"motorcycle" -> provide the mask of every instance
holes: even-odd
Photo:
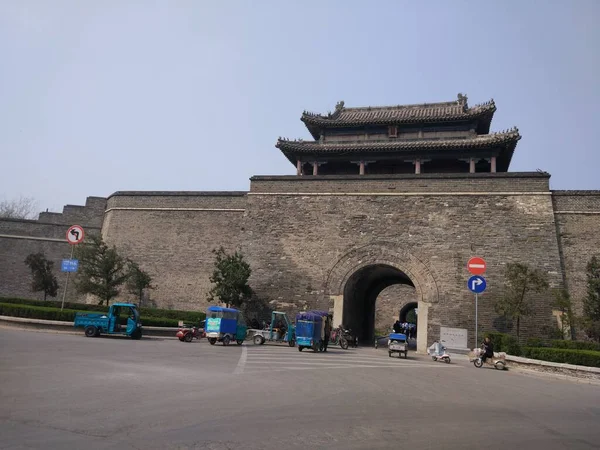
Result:
[[[334,329],[331,335],[330,342],[335,345],[335,344],[339,344],[341,348],[345,350],[351,346],[356,349],[358,345],[358,341],[357,337],[353,336],[351,330],[340,327]]]
[[[487,357],[485,363],[487,365],[495,367],[498,370],[505,370],[506,368],[505,353],[498,353],[491,357]],[[481,348],[474,350],[474,357],[470,360],[476,368],[480,368],[484,365],[483,356],[485,351]]]
[[[195,325],[190,327],[185,327],[179,328],[178,333],[177,331],[176,337],[182,342],[191,342],[194,338],[199,340],[205,336],[205,332]]]

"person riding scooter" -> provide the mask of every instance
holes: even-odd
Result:
[[[485,363],[487,358],[493,358],[494,354],[493,344],[492,343],[489,337],[486,337],[483,342],[481,348],[482,346],[483,353],[481,357],[482,361]]]

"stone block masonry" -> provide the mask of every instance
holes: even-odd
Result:
[[[116,245],[122,253],[140,264],[141,268],[151,274],[156,289],[149,292],[150,302],[164,308],[196,310],[204,310],[208,305],[207,296],[211,286],[209,277],[214,267],[214,256],[211,251],[222,245],[229,252],[239,248],[246,203],[245,192],[182,192],[117,192],[109,198],[104,219],[103,236],[107,243]]]
[[[332,309],[342,315],[345,283],[361,269],[376,264],[392,267],[410,279],[414,286],[394,285],[382,291],[375,312],[376,327],[387,327],[405,303],[415,301],[419,308],[419,342],[432,343],[442,326],[467,329],[472,346],[474,315],[473,295],[466,288],[468,258],[475,255],[486,258],[488,289],[480,298],[480,330],[503,329],[504,323],[494,311],[494,303],[503,293],[504,269],[507,262],[524,262],[547,273],[552,287],[567,286],[579,313],[585,290],[585,265],[600,248],[600,191],[549,191],[549,175],[541,173],[450,174],[368,175],[253,177],[248,192],[118,192],[106,199],[91,196],[83,207],[66,206],[62,214],[42,213],[37,221],[0,220],[0,295],[33,296],[29,290],[30,276],[23,262],[28,253],[43,250],[54,262],[58,272],[61,259],[69,256],[70,247],[65,242],[65,230],[74,223],[82,224],[88,233],[98,233],[153,276],[156,290],[150,291],[150,304],[165,308],[200,310],[206,308],[214,257],[212,250],[222,245],[229,251],[241,249],[252,268],[251,286],[259,297],[275,308],[293,313],[306,308]],[[554,324],[551,293],[533,297],[534,313],[522,322],[522,336],[543,336],[544,328]],[[73,289],[68,298],[78,300]],[[122,299],[132,299],[124,292]]]
[[[54,270],[60,286],[58,298],[62,298],[66,275],[60,272],[61,260],[70,256],[71,248],[66,239],[66,232],[71,225],[78,224],[83,226],[87,235],[100,234],[107,199],[99,197],[88,197],[85,206],[77,206],[69,205],[65,206],[62,213],[42,212],[36,220],[0,219],[0,296],[15,296],[29,298],[43,299],[43,293],[32,293],[30,288],[31,282],[31,275],[28,268],[23,262],[30,253],[44,252],[47,258],[54,262]],[[70,287],[67,293],[66,301],[81,301],[81,297],[77,294],[70,281]]]

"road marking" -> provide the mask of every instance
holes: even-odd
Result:
[[[247,347],[242,345],[242,349],[240,357],[237,365],[233,373],[235,375],[243,374],[247,359]]]
[[[316,370],[339,369],[344,369],[353,368],[357,369],[366,368],[438,368],[442,367],[449,368],[462,368],[461,366],[453,365],[446,365],[438,364],[434,365],[430,364],[418,365],[403,365],[396,364],[392,365],[366,365],[354,366],[354,367],[346,365],[317,366],[301,366],[303,367],[295,366],[285,366],[277,369],[267,368],[263,370],[259,370],[251,368],[244,373],[248,374],[264,372],[277,372],[289,370]]]

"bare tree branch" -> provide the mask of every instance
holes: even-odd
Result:
[[[4,200],[0,201],[0,218],[27,219],[35,219],[37,216],[37,212],[38,208],[37,203],[34,198],[20,196],[19,198],[11,200]]]

